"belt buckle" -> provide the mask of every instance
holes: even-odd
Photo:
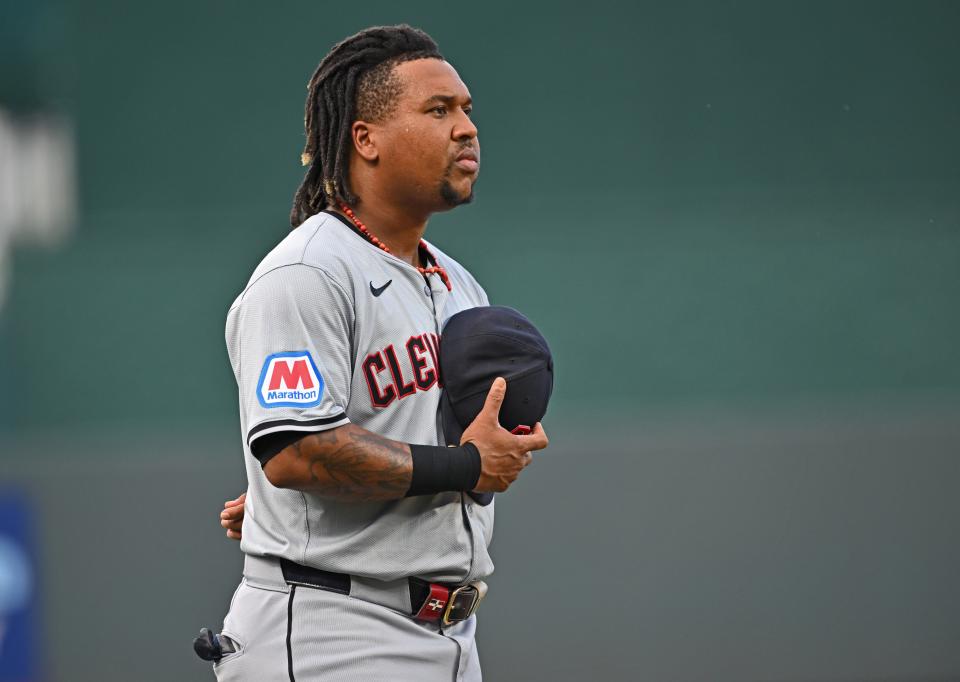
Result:
[[[468,619],[475,613],[480,603],[487,593],[487,586],[485,582],[478,580],[454,589],[451,593],[442,617],[442,623],[448,626]]]

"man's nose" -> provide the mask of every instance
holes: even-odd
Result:
[[[476,126],[470,118],[464,111],[460,110],[458,120],[453,130],[453,138],[457,140],[472,139],[477,137],[478,131]]]

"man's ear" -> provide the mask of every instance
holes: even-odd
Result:
[[[371,125],[363,121],[355,121],[351,127],[352,140],[357,153],[362,158],[368,161],[377,161],[379,154],[376,145],[374,129]]]

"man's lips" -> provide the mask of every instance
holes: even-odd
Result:
[[[455,165],[462,170],[469,172],[476,172],[479,167],[479,162],[478,157],[475,151],[471,149],[465,149],[459,153],[455,160]]]

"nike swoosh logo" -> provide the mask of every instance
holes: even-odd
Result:
[[[374,286],[371,280],[370,284],[370,290],[374,297],[379,297],[388,286],[392,283],[392,279],[386,282],[385,284],[380,287],[374,287]]]

